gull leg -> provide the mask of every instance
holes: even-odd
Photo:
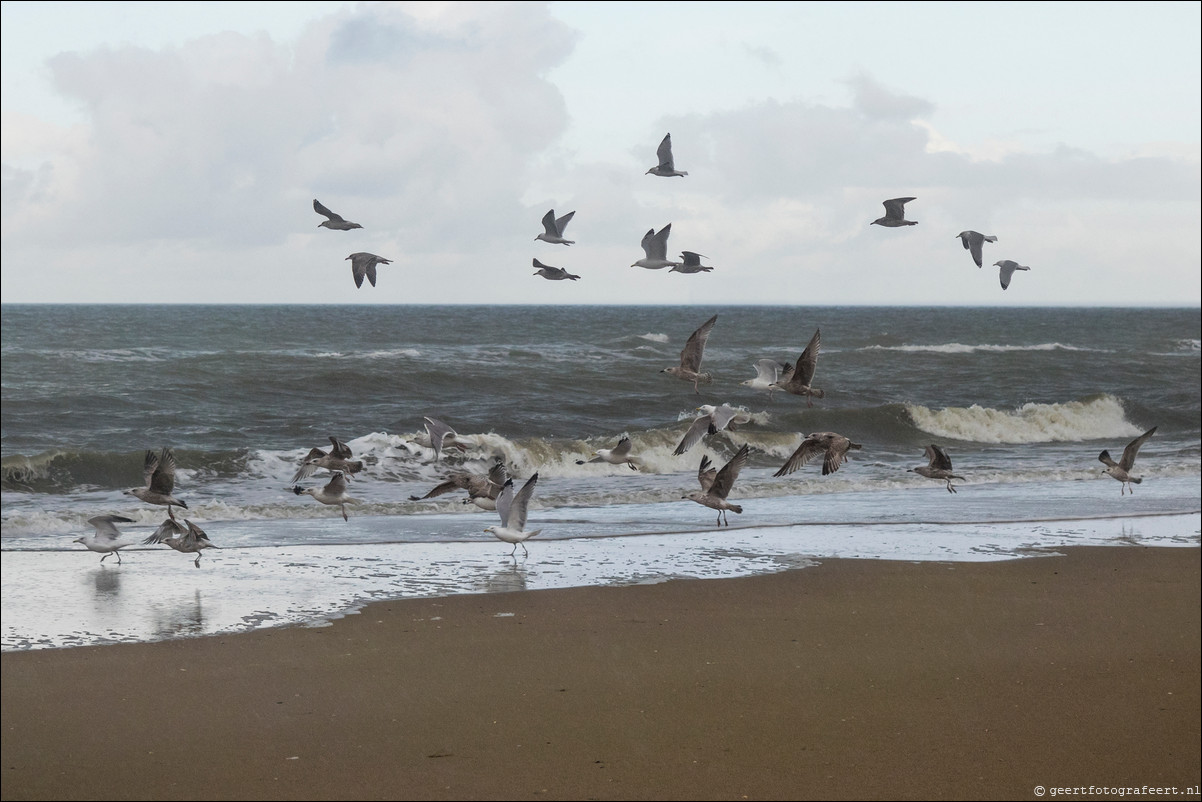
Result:
[[[118,562],[119,566],[122,562],[119,551],[114,551],[116,552],[112,552],[116,555]]]
[[[100,562],[103,563],[104,561],[111,553],[110,554],[106,554],[104,555],[100,558]]]
[[[524,556],[528,556],[528,551],[524,544],[525,543],[521,543],[524,552]]]
[[[340,505],[341,510],[342,512],[342,516],[344,519],[344,521],[349,521],[349,519],[347,513],[345,509],[345,505]]]
[[[195,560],[194,561],[194,567],[198,568],[200,567],[200,563],[201,555],[202,554],[198,553]]]

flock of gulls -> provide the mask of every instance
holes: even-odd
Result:
[[[74,540],[106,558],[131,545],[164,545],[185,554],[193,554],[196,568],[205,549],[218,548],[193,521],[177,521],[172,507],[188,510],[187,502],[174,496],[176,460],[170,447],[146,452],[144,463],[144,485],[124,492],[148,504],[167,507],[168,516],[151,535],[141,540],[125,535],[116,525],[134,520],[118,515],[100,515],[87,520],[95,532]],[[422,501],[455,491],[467,491],[466,502],[497,513],[501,522],[483,530],[516,549],[541,531],[526,529],[528,510],[539,476],[535,472],[518,490],[500,456],[485,474],[456,471],[423,496],[410,496],[410,501]],[[301,460],[291,482],[293,493],[339,509],[344,520],[350,521],[346,505],[358,502],[349,493],[350,481],[365,468],[344,442],[331,435],[329,451],[314,446]],[[822,336],[818,329],[793,364],[762,358],[753,364],[757,376],[740,384],[773,395],[778,391],[805,399],[808,408],[826,393],[813,385]],[[728,500],[740,473],[749,461],[750,448],[746,443],[719,469],[703,456],[696,475],[700,489],[681,496],[717,512],[717,525],[728,525],[727,512],[742,513],[742,507]],[[823,476],[834,473],[862,445],[837,432],[810,433],[772,476],[783,477],[821,457]],[[640,244],[645,255],[630,266],[688,274],[713,271],[713,267],[702,265],[703,254],[682,250],[679,261],[667,258],[672,223],[646,232]],[[680,456],[706,437],[747,424],[751,419],[746,409],[724,405],[703,405],[673,453]],[[692,384],[695,393],[700,393],[699,385],[712,383],[712,375],[701,370],[705,346],[719,316],[713,315],[691,334],[680,354],[679,362],[660,371]],[[1106,450],[1098,456],[1106,473],[1121,482],[1121,496],[1142,480],[1131,473],[1139,449],[1156,431],[1155,427],[1129,443],[1117,463]],[[467,443],[451,427],[434,417],[425,417],[425,431],[415,442],[432,450],[437,462],[445,448],[467,450]],[[928,464],[909,469],[920,476],[944,482],[948,493],[957,492],[952,480],[965,480],[953,472],[951,459],[943,447],[933,443],[924,447]],[[623,437],[610,449],[599,449],[577,464],[606,463],[640,470],[630,437]],[[377,267],[393,261],[366,251],[347,255],[356,287],[377,282]],[[564,234],[576,211],[557,216],[552,208],[542,218],[543,231],[534,240],[564,246],[574,245]],[[917,198],[902,197],[884,200],[885,214],[870,224],[890,228],[917,225],[917,221],[905,219],[905,205]],[[689,173],[676,169],[670,132],[657,147],[657,164],[645,172],[660,177],[685,177]],[[983,245],[996,242],[998,237],[968,230],[956,234],[979,268],[983,266]],[[313,210],[326,219],[318,225],[337,232],[364,228],[360,223],[349,221],[314,199]],[[565,269],[545,264],[534,258],[535,275],[548,280],[580,280]],[[1014,273],[1031,269],[1010,260],[995,261],[1003,291],[1008,287]],[[331,476],[324,485],[303,487],[299,484],[322,469]]]

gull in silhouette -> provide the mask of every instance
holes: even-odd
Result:
[[[133,519],[115,515],[101,515],[88,519],[87,523],[95,529],[95,533],[77,538],[72,542],[83,544],[88,550],[103,554],[100,560],[101,564],[109,556],[116,554],[119,566],[121,562],[119,549],[134,545],[137,541],[124,534],[116,527],[116,523],[133,523]]]
[[[552,208],[544,215],[542,222],[544,232],[536,236],[535,240],[541,240],[553,244],[571,245],[575,242],[564,238],[564,231],[576,212],[574,210],[557,219]]]
[[[688,494],[682,497],[718,511],[717,523],[720,527],[723,523],[730,525],[725,515],[729,510],[741,515],[742,507],[726,500],[742,468],[747,464],[749,456],[749,445],[745,443],[724,467],[713,474],[709,458],[703,456],[698,470],[698,480],[702,489]]]
[[[658,164],[644,173],[664,177],[680,177],[688,175],[687,171],[679,171],[675,169],[672,147],[671,136],[669,132],[663,139],[657,149]]]
[[[1011,260],[1002,260],[994,263],[994,266],[999,266],[999,278],[1002,290],[1007,289],[1010,284],[1013,275],[1015,271],[1029,271],[1030,267],[1021,265]]]
[[[787,363],[782,363],[770,358],[762,358],[752,364],[756,371],[755,378],[742,381],[740,384],[755,390],[763,390],[768,392],[770,399],[777,388],[777,384],[787,382],[793,372],[793,366]]]
[[[490,533],[503,542],[515,544],[510,556],[515,555],[517,546],[521,544],[525,556],[529,554],[523,542],[541,533],[541,529],[532,531],[525,531],[528,507],[539,475],[535,473],[526,482],[520,491],[514,494],[512,478],[508,480],[497,498],[496,507],[501,522],[500,526],[491,526],[484,529],[485,533]]]
[[[714,267],[701,265],[700,260],[706,256],[689,251],[683,251],[681,254],[683,261],[671,267],[669,272],[679,272],[687,274],[703,272],[711,272]]]
[[[169,518],[162,523],[155,532],[143,541],[143,545],[163,544],[179,552],[187,554],[196,554],[194,566],[199,569],[202,550],[209,548],[220,548],[211,542],[206,533],[188,519],[183,520],[186,527],[182,526],[174,519]]]
[[[695,331],[689,338],[680,354],[680,365],[669,367],[659,371],[693,383],[695,392],[699,394],[698,383],[712,383],[712,376],[709,372],[701,373],[700,366],[703,359],[705,346],[709,335],[716,322],[717,313]]]
[[[957,236],[961,241],[964,248],[970,251],[973,260],[979,269],[983,266],[983,244],[986,242],[996,242],[998,237],[991,235],[984,235],[974,231],[968,230],[960,232]]]
[[[713,435],[728,429],[732,430],[751,421],[751,416],[745,409],[733,407],[725,403],[721,405],[703,405],[697,408],[702,414],[698,416],[682,438],[672,454],[679,456],[689,450],[707,434]]]
[[[917,198],[911,197],[906,198],[898,198],[882,201],[886,211],[886,215],[877,219],[870,224],[880,225],[884,227],[895,227],[915,225],[916,221],[904,220],[904,205]]]
[[[953,474],[951,459],[943,448],[936,444],[930,444],[925,447],[925,452],[929,465],[915,468],[909,470],[927,478],[946,481],[946,490],[952,493],[957,492],[951,481],[955,479],[965,481],[964,477]]]
[[[769,389],[780,389],[797,396],[804,396],[807,401],[807,407],[812,407],[812,397],[824,398],[824,390],[811,387],[821,344],[820,328],[815,333],[799,357],[792,372],[782,375],[781,379],[772,384]]]
[[[646,256],[632,263],[631,267],[642,267],[648,269],[659,269],[678,266],[680,263],[667,259],[667,240],[670,235],[672,223],[668,223],[658,233],[651,229],[643,236],[641,244]]]
[[[626,464],[633,470],[639,470],[637,458],[631,455],[632,443],[629,437],[623,436],[613,449],[596,449],[588,460],[577,460],[577,464],[581,464],[603,462],[616,465]]]
[[[187,503],[173,496],[175,480],[176,463],[172,450],[164,447],[157,456],[151,449],[146,452],[144,463],[144,487],[124,491],[124,494],[133,496],[146,503],[167,506],[169,517],[174,518],[171,506],[179,506],[187,510]]]
[[[294,484],[312,475],[319,469],[325,469],[331,472],[341,472],[347,475],[348,479],[363,469],[364,463],[360,460],[353,460],[352,450],[342,441],[330,435],[331,448],[328,452],[316,447],[312,448],[302,460],[300,465],[290,483]]]
[[[819,455],[823,457],[822,476],[836,472],[846,459],[848,451],[861,449],[862,445],[851,441],[845,436],[832,432],[823,432],[809,434],[782,466],[773,475],[778,478],[791,473],[803,466]]]
[[[349,521],[345,505],[349,503],[357,503],[358,499],[350,497],[347,493],[347,483],[345,474],[337,471],[325,486],[320,488],[314,487],[302,488],[298,486],[293,487],[293,492],[297,495],[310,495],[320,503],[339,507],[344,521]]]
[[[313,199],[313,208],[319,214],[328,218],[327,220],[319,223],[319,227],[324,227],[334,230],[350,230],[363,228],[360,224],[348,221],[339,215],[331,211],[316,199]]]
[[[1132,476],[1131,473],[1138,451],[1147,440],[1157,432],[1158,427],[1154,427],[1132,441],[1125,447],[1122,457],[1118,463],[1114,462],[1110,455],[1108,450],[1103,450],[1098,459],[1107,466],[1102,473],[1107,474],[1121,482],[1121,496],[1129,490],[1133,494],[1132,484],[1140,484],[1143,478]]]
[[[356,252],[345,258],[352,261],[352,272],[356,287],[361,288],[365,276],[373,287],[376,286],[377,272],[376,268],[377,264],[391,264],[393,261],[367,252]]]
[[[581,276],[568,273],[565,269],[546,265],[535,258],[532,261],[534,267],[537,268],[533,275],[540,275],[546,279],[551,280],[578,280]]]

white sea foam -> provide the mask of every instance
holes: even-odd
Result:
[[[859,350],[869,351],[928,352],[932,353],[961,354],[980,352],[995,352],[999,353],[1012,352],[1053,351],[1076,351],[1100,353],[1109,353],[1109,349],[1096,349],[1084,348],[1053,342],[1027,345],[965,344],[957,343],[918,345],[885,346],[877,345],[867,346]]]
[[[638,336],[639,338],[653,342],[660,343],[665,343],[669,342],[669,335],[662,333],[645,333]]]
[[[1106,394],[1086,401],[1048,404],[1028,403],[1014,410],[1001,410],[975,405],[966,408],[956,407],[934,410],[923,406],[907,404],[906,410],[917,427],[937,437],[973,442],[1008,444],[1084,441],[1105,438],[1133,437],[1141,433],[1141,429],[1126,419],[1121,401]]]

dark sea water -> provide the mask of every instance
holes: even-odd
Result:
[[[896,559],[1005,559],[1055,545],[1104,542],[1197,546],[1202,472],[1202,408],[1199,309],[1076,309],[622,306],[2,306],[2,493],[0,532],[4,554],[4,649],[172,637],[325,620],[371,599],[581,584],[614,584],[773,571],[832,556]],[[196,572],[189,557],[146,545],[126,550],[120,568],[73,543],[96,514],[125,515],[131,535],[145,537],[166,515],[122,492],[141,485],[144,454],[171,446],[177,459],[176,494],[217,545]],[[530,526],[543,528],[527,560],[482,532],[497,516],[465,503],[462,491],[414,502],[454,470],[483,471],[499,456],[518,480],[539,473]],[[328,448],[330,435],[345,441],[367,466],[353,481],[349,517],[292,490],[297,463],[313,446]],[[813,384],[826,393],[809,408],[803,398],[748,388],[756,359],[794,361],[818,328],[822,345]],[[719,530],[713,512],[681,497],[696,488],[701,457],[723,465],[746,442],[752,455],[729,497],[745,510]],[[819,461],[781,478],[773,476],[809,431],[836,431],[863,445],[838,472],[823,477]],[[752,422],[672,454],[702,403],[744,406]],[[699,389],[660,371],[675,364],[689,334],[717,313],[702,367],[713,379]],[[1158,427],[1138,456],[1134,495],[1100,472],[1099,451],[1119,455],[1131,438]],[[914,473],[929,442],[944,445],[963,480],[954,494]],[[469,448],[435,455],[418,442],[426,415],[450,423]],[[629,435],[642,469],[578,462]],[[299,484],[321,486],[329,477],[320,471]],[[48,609],[47,592],[72,602]]]

